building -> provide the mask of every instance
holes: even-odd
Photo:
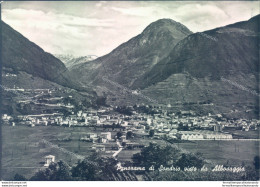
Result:
[[[3,120],[10,120],[11,118],[11,116],[9,116],[6,114],[5,113],[2,117]]]
[[[204,139],[203,134],[199,133],[201,132],[191,131],[179,131],[176,136],[180,139],[183,140],[202,140]]]
[[[223,131],[222,130],[222,125],[218,124],[214,125],[214,131],[219,132]]]
[[[44,166],[47,167],[53,162],[55,162],[55,156],[51,155],[46,156],[43,158],[45,158],[45,162]]]
[[[125,146],[127,150],[128,149],[135,149],[142,148],[145,146],[143,145],[138,144],[140,143],[126,142]]]
[[[105,151],[105,145],[93,145],[92,148],[93,149],[97,151],[97,152],[101,152]]]
[[[111,132],[101,132],[101,137],[105,138],[105,139],[109,140],[113,139],[111,137]]]
[[[98,143],[107,143],[108,140],[105,138],[102,137],[98,139]]]
[[[97,134],[95,133],[89,133],[88,132],[87,137],[91,139],[93,138],[97,138]]]
[[[210,131],[204,131],[203,133],[202,131],[204,139],[211,140],[223,140],[232,139],[232,135],[230,134],[223,133]]]

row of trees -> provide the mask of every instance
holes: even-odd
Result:
[[[133,165],[138,166],[145,167],[148,172],[149,176],[147,180],[170,181],[176,180],[181,181],[188,181],[192,180],[197,181],[221,181],[226,180],[230,181],[235,180],[237,181],[242,180],[250,180],[252,181],[259,180],[259,156],[254,157],[254,167],[240,163],[245,167],[245,171],[235,173],[227,171],[220,171],[216,172],[212,171],[211,166],[216,167],[208,163],[209,167],[207,171],[201,171],[201,168],[206,164],[204,160],[203,155],[200,153],[192,154],[194,153],[181,153],[179,149],[173,147],[168,145],[166,146],[158,146],[160,145],[150,143],[148,147],[143,148],[141,152],[133,155]],[[175,168],[178,167],[182,170],[177,172],[169,171],[158,171],[158,170],[162,164],[165,167],[169,167],[174,166]],[[190,172],[184,171],[185,166],[187,168],[196,167],[198,170],[194,172]],[[149,171],[150,166],[154,166],[154,171]],[[229,165],[225,165],[225,167],[233,167]]]
[[[78,162],[74,167],[70,167],[66,162],[62,161],[58,161],[57,163],[53,163],[47,168],[43,170],[40,170],[34,174],[31,178],[28,179],[21,175],[17,173],[14,177],[14,181],[28,181],[26,180],[35,181],[105,181],[114,180],[114,174],[116,171],[116,167],[117,161],[113,158],[105,158],[101,157],[98,153],[94,153],[83,160]]]
[[[150,145],[144,148],[143,148],[141,152],[133,155],[133,165],[137,166],[144,167],[147,169],[153,165],[156,170],[162,165],[168,167],[172,166],[179,167],[183,170],[186,167],[195,167],[199,168],[203,167],[204,163],[204,159],[200,153],[194,154],[184,153],[186,154],[179,152],[181,151],[169,145],[165,146],[160,146],[156,144],[150,143]]]

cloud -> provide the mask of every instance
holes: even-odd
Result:
[[[94,5],[97,7],[101,7],[107,3],[106,1],[100,1]]]
[[[139,34],[152,22],[162,18],[170,18],[183,24],[194,32],[199,32],[211,29],[247,19],[254,15],[259,14],[259,2],[245,2],[241,1],[237,2],[215,1],[200,1],[191,2],[185,1],[181,2],[175,1],[84,1],[70,1],[56,2],[52,1],[40,2],[33,1],[19,2],[13,2],[4,2],[2,6],[2,19],[8,24],[26,37],[40,46],[47,52],[54,53],[81,55],[95,54],[99,56],[107,54],[122,43]]]
[[[142,16],[146,17],[148,13],[149,14],[151,13],[155,10],[151,7],[137,7],[127,8],[111,7],[112,10],[119,12],[125,15],[132,16]]]
[[[113,20],[106,19],[86,18],[78,17],[69,15],[61,14],[57,14],[50,12],[46,13],[42,11],[36,10],[13,9],[11,10],[3,10],[3,20],[9,24],[15,29],[22,33],[26,37],[37,44],[41,47],[46,51],[53,53],[73,53],[79,55],[88,54],[88,51],[93,54],[97,53],[90,48],[92,48],[91,43],[95,41],[95,33],[92,29],[96,30],[100,28],[109,28],[113,27]]]

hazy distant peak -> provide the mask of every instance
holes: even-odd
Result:
[[[96,59],[97,57],[96,55],[92,55],[80,56],[75,56],[70,54],[66,55],[59,54],[55,54],[54,56],[62,61],[68,69],[69,69],[76,65],[91,61]]]

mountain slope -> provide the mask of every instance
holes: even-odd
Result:
[[[22,71],[37,77],[51,81],[61,85],[67,87],[75,89],[80,89],[80,87],[73,79],[73,78],[67,69],[61,61],[52,55],[48,53],[43,51],[40,47],[35,44],[10,27],[10,26],[3,22],[1,22],[2,32],[2,52],[3,56],[2,57],[3,67],[10,69],[14,72]]]
[[[259,25],[260,17],[259,15],[247,21],[241,22],[207,31],[202,33],[197,33],[190,35],[178,43],[174,48],[168,57],[156,64],[151,71],[149,71],[133,84],[133,88],[143,88],[142,93],[156,100],[162,104],[186,105],[186,109],[196,109],[200,111],[216,113],[223,113],[228,116],[237,117],[259,117]]]
[[[170,55],[155,65],[152,70],[147,72],[142,79],[137,80],[134,84],[134,87],[139,87],[144,88],[148,86],[164,80],[173,74],[187,72],[191,75],[197,78],[208,77],[219,80],[221,76],[226,76],[236,72],[257,74],[259,65],[258,56],[258,36],[259,16],[258,16],[247,21],[234,24],[225,27],[219,28],[201,33],[197,33],[190,35],[181,41],[175,46]]]
[[[160,61],[164,58],[167,57],[172,48],[181,40],[190,34],[192,34],[192,32],[184,26],[179,23],[169,19],[161,19],[151,24],[140,34],[133,38],[127,42],[122,44],[110,53],[93,61],[85,63],[81,65],[76,66],[72,68],[72,72],[78,76],[81,81],[86,84],[90,84],[99,85],[103,83],[102,77],[106,76],[120,84],[127,86],[131,86],[133,82],[149,70]]]
[[[94,55],[91,55],[75,57],[72,55],[59,55],[57,54],[55,55],[54,56],[62,61],[69,70],[75,66],[76,65],[77,65],[87,62],[95,60],[98,57]]]

